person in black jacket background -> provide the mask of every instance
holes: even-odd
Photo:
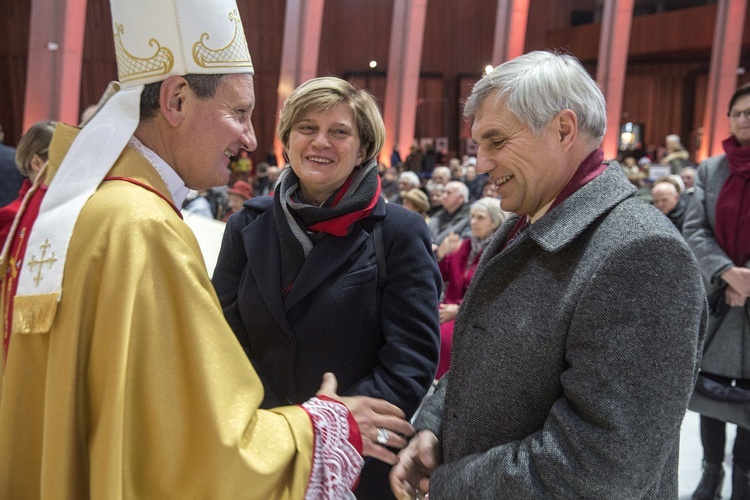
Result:
[[[7,205],[13,201],[17,197],[23,181],[23,177],[18,170],[15,161],[16,150],[12,147],[3,144],[4,134],[0,125],[0,207]]]

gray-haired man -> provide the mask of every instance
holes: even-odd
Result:
[[[574,57],[534,51],[499,66],[476,84],[464,110],[472,123],[472,135],[478,143],[477,171],[487,173],[498,188],[502,209],[516,213],[501,226],[489,242],[456,318],[451,368],[414,423],[418,431],[391,472],[391,485],[397,497],[472,498],[536,499],[541,498],[676,498],[679,431],[698,368],[698,359],[707,319],[707,304],[695,260],[674,226],[654,208],[640,201],[618,165],[602,163],[601,141],[606,127],[604,98],[595,83]]]

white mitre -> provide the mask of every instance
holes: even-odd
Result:
[[[140,97],[144,85],[164,80],[172,75],[205,74],[254,73],[241,20],[234,0],[111,0],[111,6],[119,82],[113,82],[102,97],[97,113],[78,135],[61,164],[45,195],[31,233],[19,279],[16,301],[16,311],[26,317],[14,317],[14,326],[24,324],[28,333],[48,331],[62,293],[62,280],[70,239],[80,211],[88,199],[95,191],[122,152],[139,123]]]

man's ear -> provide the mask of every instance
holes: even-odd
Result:
[[[565,109],[559,113],[555,119],[556,129],[561,146],[564,151],[567,151],[577,137],[578,125],[577,115],[571,109]]]
[[[165,118],[171,125],[176,126],[183,122],[185,115],[185,105],[189,92],[189,85],[186,79],[181,76],[171,76],[162,82],[159,95],[160,101],[160,109]]]

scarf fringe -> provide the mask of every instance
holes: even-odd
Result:
[[[13,313],[12,334],[44,334],[49,332],[53,323],[59,301],[59,292],[36,295],[16,296],[14,300]]]

